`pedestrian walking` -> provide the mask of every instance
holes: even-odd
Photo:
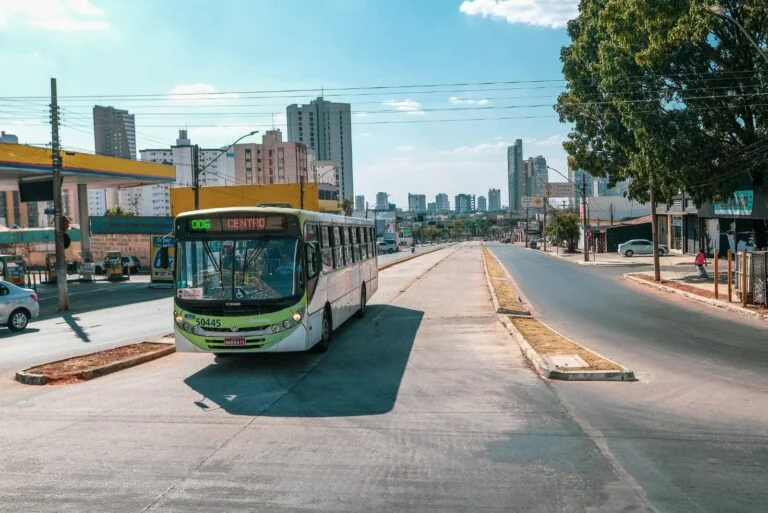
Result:
[[[700,278],[708,279],[708,276],[706,268],[707,263],[705,253],[703,249],[700,249],[695,259],[695,264],[698,270]]]

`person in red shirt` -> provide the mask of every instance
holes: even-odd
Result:
[[[699,272],[699,277],[706,279],[708,279],[708,276],[706,268],[707,263],[705,253],[703,249],[700,249],[695,259],[695,264]]]

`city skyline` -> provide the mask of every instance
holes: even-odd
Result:
[[[175,1],[152,3],[152,9],[136,8],[146,0],[101,2],[82,0],[90,8],[77,10],[63,2],[45,26],[36,22],[36,12],[45,10],[37,0],[27,0],[19,11],[9,12],[0,33],[15,43],[0,49],[6,71],[16,79],[0,83],[0,96],[34,97],[23,111],[0,120],[0,128],[26,144],[45,145],[51,140],[47,109],[50,77],[58,78],[62,111],[61,145],[76,151],[94,151],[92,106],[98,103],[129,111],[136,119],[136,150],[172,147],[179,129],[187,129],[192,140],[206,149],[225,146],[249,131],[278,128],[288,135],[286,109],[290,104],[305,105],[320,96],[334,102],[350,104],[354,194],[373,198],[378,190],[389,190],[391,202],[405,206],[409,190],[426,190],[437,182],[450,198],[469,189],[479,194],[498,186],[507,197],[505,148],[520,137],[531,155],[544,155],[553,167],[564,170],[567,164],[561,143],[570,128],[553,117],[551,107],[523,107],[529,105],[553,104],[562,84],[559,50],[567,39],[563,24],[537,24],[536,14],[513,23],[460,9],[461,1],[408,3],[410,15],[405,23],[399,11],[368,3],[332,2],[328,5],[291,0],[275,3],[239,3],[239,16],[228,18],[225,25],[209,23],[208,11],[199,5],[178,9]],[[304,58],[307,44],[284,37],[278,28],[283,21],[298,30],[311,30],[318,26],[347,35],[343,38],[323,38],[312,43],[318,59]],[[267,67],[249,68],[241,64],[278,41],[282,42]],[[400,85],[500,82],[495,86],[404,88]],[[385,25],[400,25],[406,43],[387,44]],[[195,54],[206,62],[205,67],[178,67],[178,58]],[[536,56],[521,52],[510,57],[506,48],[532,44],[540,49]],[[254,34],[248,21],[255,18],[275,20]],[[87,45],[91,59],[74,59],[75,52]],[[453,56],[450,63],[436,57],[447,51]],[[375,75],[381,69],[399,70],[397,74]],[[554,80],[544,91],[536,80]],[[90,102],[67,97],[74,95],[90,95]],[[492,63],[511,61],[502,71]],[[180,27],[197,26],[194,35]],[[503,108],[516,106],[511,116]]]

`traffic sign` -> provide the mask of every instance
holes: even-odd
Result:
[[[574,196],[574,187],[572,183],[568,182],[553,182],[544,184],[544,197],[570,197]]]
[[[544,201],[542,197],[538,196],[535,197],[531,196],[521,196],[521,202],[522,208],[540,208],[544,206]]]

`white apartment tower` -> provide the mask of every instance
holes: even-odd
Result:
[[[287,108],[287,119],[288,141],[304,143],[313,155],[314,160],[339,162],[339,175],[337,179],[341,199],[348,199],[353,202],[354,194],[352,152],[351,119],[350,104],[330,102],[320,97],[306,105],[291,104]]]

